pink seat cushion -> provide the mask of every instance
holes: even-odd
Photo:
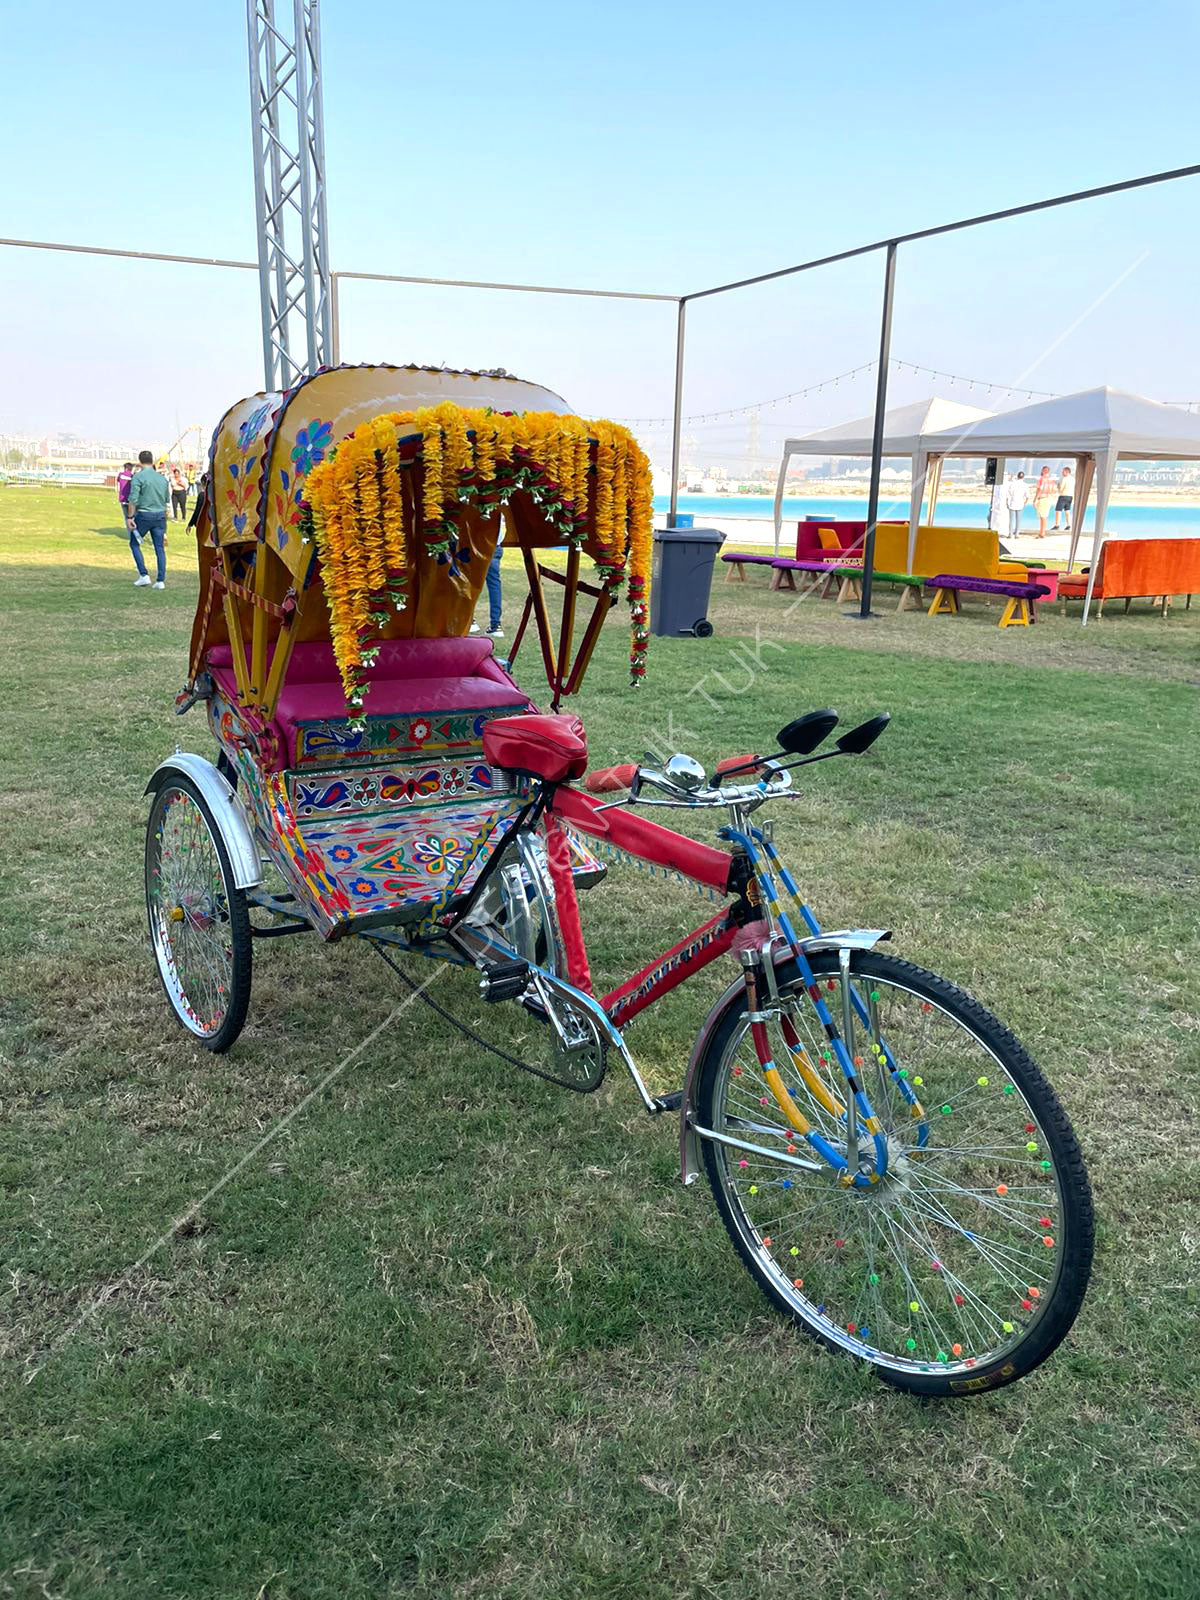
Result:
[[[529,700],[494,658],[492,641],[485,637],[383,641],[378,659],[368,674],[370,682],[363,708],[364,716],[387,717],[409,714],[530,706]],[[296,644],[276,710],[275,725],[289,767],[297,764],[297,728],[299,724],[346,719],[349,715],[331,646],[321,641]],[[236,704],[236,685],[229,645],[218,645],[209,650],[206,665],[226,695]]]

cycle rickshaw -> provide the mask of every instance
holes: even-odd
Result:
[[[219,759],[176,753],[154,772],[145,861],[150,939],[175,1016],[210,1051],[228,1049],[247,1017],[254,942],[296,931],[369,944],[416,990],[398,956],[417,954],[478,971],[478,1004],[517,1006],[541,1043],[539,1059],[514,1062],[578,1092],[598,1088],[610,1059],[625,1066],[648,1114],[678,1116],[682,1181],[705,1174],[736,1251],[769,1299],[819,1340],[869,1363],[885,1381],[917,1393],[967,1395],[1009,1383],[1042,1362],[1068,1331],[1085,1294],[1092,1249],[1092,1202],[1078,1144],[1052,1089],[1016,1038],[960,988],[887,952],[887,929],[822,931],[758,811],[789,796],[798,766],[867,750],[888,721],[879,716],[833,741],[836,713],[814,711],[786,725],[767,754],[728,757],[710,772],[689,756],[590,773],[584,724],[559,706],[579,688],[606,617],[625,589],[632,615],[632,673],[641,676],[646,646],[651,512],[649,465],[624,428],[577,418],[557,395],[504,374],[377,366],[325,370],[283,394],[259,394],[231,408],[216,431],[197,517],[201,587],[180,711],[205,705]],[[720,900],[718,912],[607,995],[595,994],[578,903],[615,862],[631,859]],[[739,970],[701,1025],[677,1094],[651,1094],[625,1038],[631,1022],[664,995],[726,953]],[[530,590],[507,662],[467,629],[500,529],[523,562]],[[543,713],[516,681],[514,661],[525,637],[536,637],[551,709]],[[717,844],[705,844],[656,824],[655,807],[718,813]]]

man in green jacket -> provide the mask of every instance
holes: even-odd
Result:
[[[152,538],[157,564],[155,589],[164,590],[166,569],[165,546],[166,512],[169,502],[169,486],[166,476],[154,469],[152,452],[143,449],[138,456],[140,468],[131,481],[128,499],[130,545],[139,574],[135,582],[136,587],[148,586],[151,582],[141,553],[141,540],[148,535]]]

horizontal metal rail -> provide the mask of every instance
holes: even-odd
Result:
[[[672,294],[654,293],[478,280],[462,280],[433,277],[352,271],[339,271],[336,275],[339,279],[492,290],[661,302],[678,304],[680,296]]]
[[[239,260],[120,249],[115,248],[47,241],[2,237],[0,246],[133,259],[257,271],[257,263]]]
[[[416,285],[655,302],[677,305],[681,297],[672,294],[480,280],[465,280],[437,277],[354,271],[340,271],[331,275],[336,278],[368,282],[402,283]],[[227,258],[207,257],[30,239],[0,237],[0,246],[160,262],[258,271],[257,263]]]
[[[816,258],[791,266],[685,294],[678,298],[687,302],[774,280],[823,266],[830,265],[894,246],[1065,205],[1161,183],[1200,175],[1200,163],[1078,191],[1044,200],[1002,209],[881,239],[874,242]]]

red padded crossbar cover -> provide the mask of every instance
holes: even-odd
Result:
[[[728,889],[731,857],[728,853],[688,838],[620,808],[600,810],[598,802],[576,788],[565,787],[556,791],[552,808],[555,813],[584,833],[612,844],[646,861],[675,870],[696,881],[723,893]]]
[[[566,834],[557,818],[552,814],[546,818],[547,858],[555,895],[556,912],[570,979],[574,986],[588,994],[593,994],[592,984],[581,924],[571,865],[570,849]]]
[[[582,776],[587,766],[587,742],[582,720],[571,714],[531,714],[496,719],[484,726],[482,738],[484,757],[489,764],[513,771],[531,774],[551,783]]]

